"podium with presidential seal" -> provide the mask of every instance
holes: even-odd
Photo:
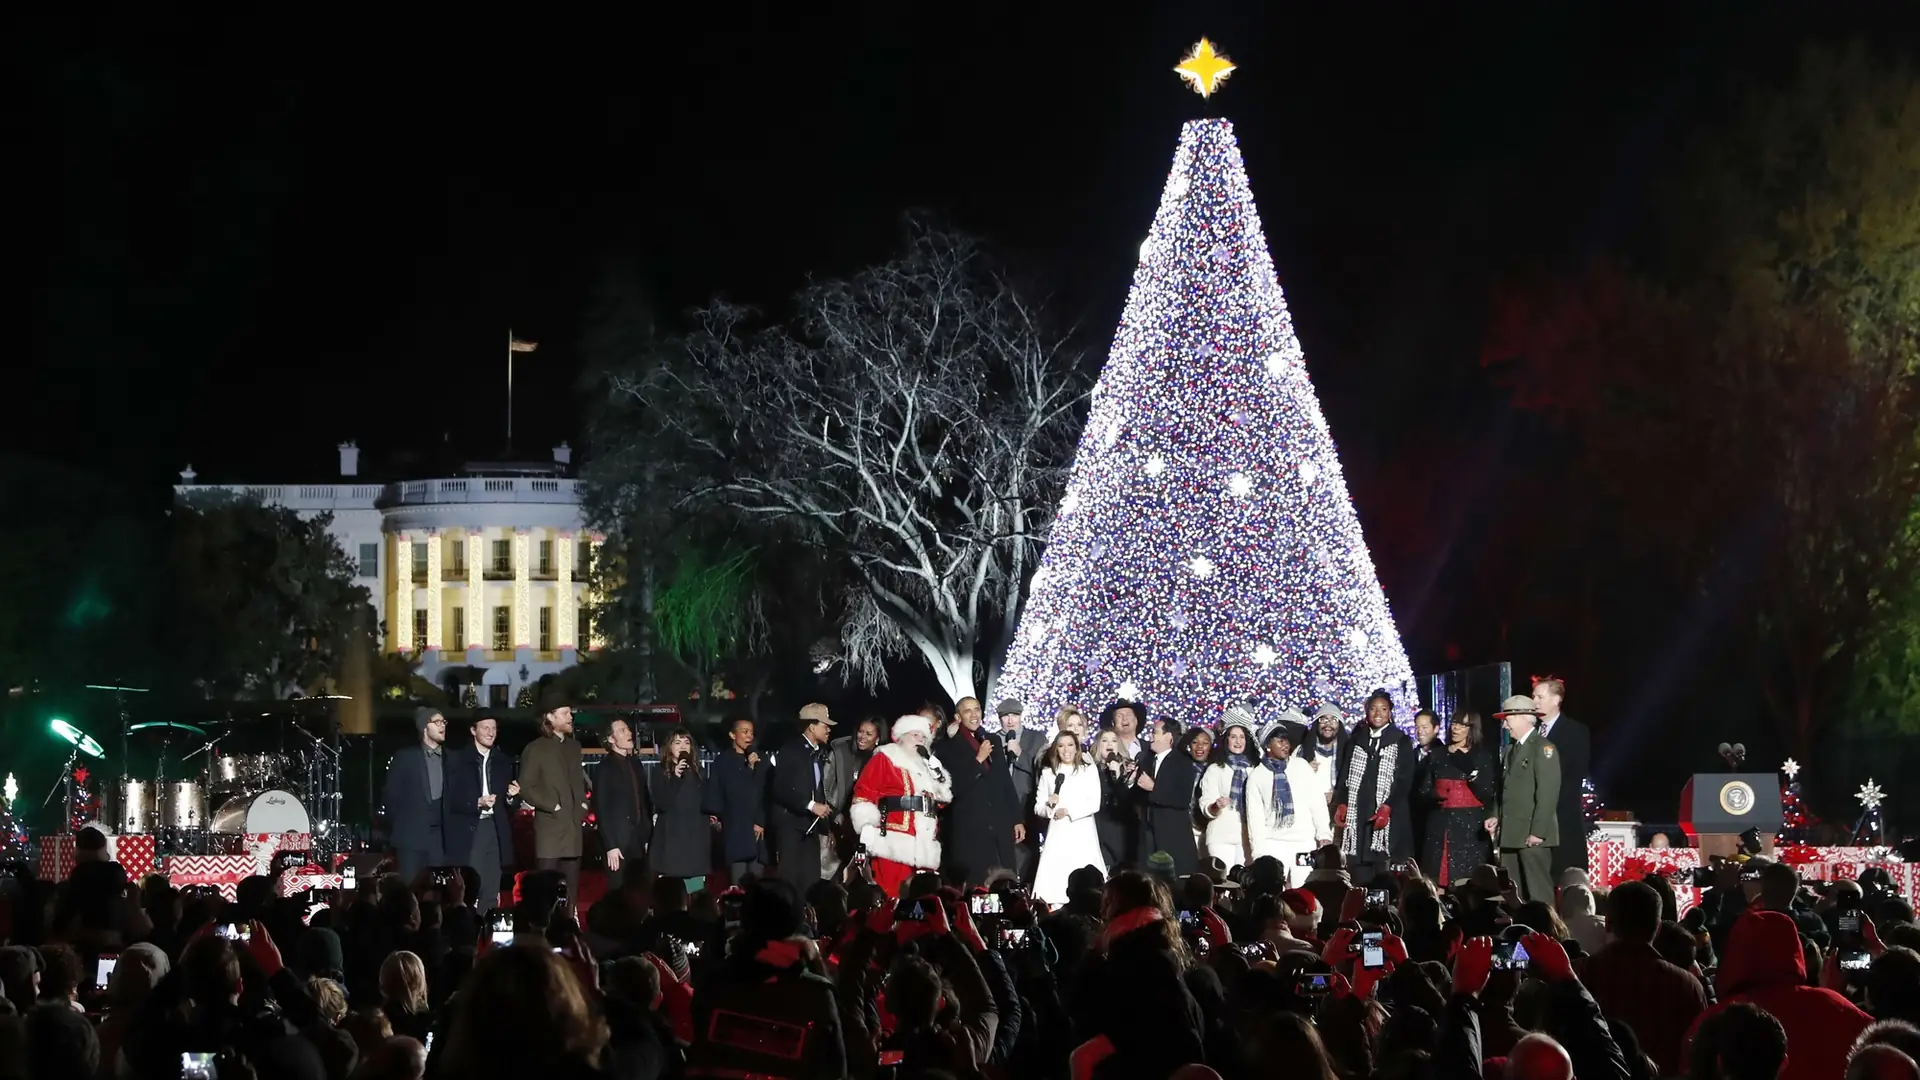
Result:
[[[1740,850],[1740,834],[1757,830],[1764,855],[1773,856],[1774,838],[1782,824],[1779,780],[1775,773],[1697,773],[1681,790],[1680,825],[1703,860],[1716,855],[1730,858]]]

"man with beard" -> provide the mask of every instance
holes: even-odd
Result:
[[[1008,752],[998,735],[983,729],[983,707],[976,698],[963,698],[956,706],[957,731],[938,745],[935,751],[952,780],[952,801],[946,821],[945,869],[971,886],[983,885],[990,870],[1016,868],[1017,848],[1025,841],[1025,812],[1017,798],[1008,763]]]
[[[1383,688],[1366,699],[1364,727],[1356,730],[1341,754],[1333,778],[1333,823],[1356,885],[1364,885],[1388,870],[1390,862],[1410,857],[1414,848],[1408,799],[1414,777],[1416,752],[1412,740],[1392,723],[1392,699]]]
[[[395,850],[398,874],[410,888],[423,870],[446,863],[444,804],[446,720],[439,710],[423,706],[414,713],[419,742],[395,753],[390,765],[383,800],[392,845]]]
[[[892,742],[880,748],[868,761],[855,784],[849,814],[863,848],[871,855],[872,880],[888,897],[899,897],[902,885],[919,870],[938,870],[942,860],[942,846],[937,834],[937,812],[952,796],[951,777],[927,748],[933,725],[922,715],[901,716],[892,726]]]

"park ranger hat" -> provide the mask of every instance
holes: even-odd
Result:
[[[1531,697],[1523,695],[1514,695],[1505,700],[1500,710],[1494,713],[1495,718],[1501,719],[1511,715],[1531,715],[1536,717],[1540,714]]]

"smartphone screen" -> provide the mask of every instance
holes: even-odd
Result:
[[[1367,931],[1362,934],[1361,960],[1364,968],[1375,969],[1385,966],[1385,958],[1383,942],[1384,933],[1377,931]]]
[[[1331,976],[1326,974],[1301,974],[1296,981],[1296,993],[1303,995],[1321,995],[1330,992],[1332,987]]]
[[[1028,931],[1024,928],[1010,927],[1003,927],[1000,936],[1000,943],[1002,948],[1011,949],[1020,947],[1025,945]]]
[[[1865,949],[1850,949],[1841,952],[1838,963],[1840,968],[1845,971],[1862,971],[1869,970],[1871,965],[1871,958]]]
[[[182,1052],[181,1056],[180,1075],[183,1080],[218,1080],[216,1070],[214,1053],[206,1053]]]
[[[250,925],[236,922],[226,922],[219,925],[216,932],[219,936],[228,940],[243,943],[250,943],[251,935]]]
[[[999,894],[990,893],[983,895],[972,896],[970,903],[970,912],[975,915],[998,915],[1003,913],[1002,898]]]
[[[342,882],[342,888],[349,889],[355,889],[357,885],[357,876],[355,867],[349,864],[342,868],[341,872]]]
[[[904,902],[898,905],[895,914],[896,921],[920,922],[928,919],[930,902],[923,898]]]
[[[1850,911],[1839,915],[1837,919],[1837,928],[1840,933],[1857,934],[1860,930],[1860,918],[1859,913]]]
[[[1294,865],[1298,867],[1312,867],[1314,860],[1314,852],[1297,852],[1294,861]]]
[[[94,983],[95,987],[103,989],[108,986],[111,977],[117,965],[117,954],[102,954],[97,957]]]
[[[1366,906],[1370,908],[1386,908],[1390,906],[1390,895],[1387,889],[1370,889],[1367,894]]]

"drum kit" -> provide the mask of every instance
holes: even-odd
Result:
[[[158,854],[237,854],[246,851],[246,836],[258,834],[311,833],[315,851],[349,844],[340,824],[342,773],[340,733],[330,717],[316,723],[300,717],[264,717],[256,720],[231,720],[206,726],[172,720],[131,723],[122,711],[122,775],[102,792],[99,823],[114,834],[154,835]],[[89,755],[101,758],[99,744],[75,728],[71,733],[55,728],[55,733]],[[135,761],[152,762],[147,776],[131,775]],[[308,726],[325,727],[324,735],[311,734]]]

